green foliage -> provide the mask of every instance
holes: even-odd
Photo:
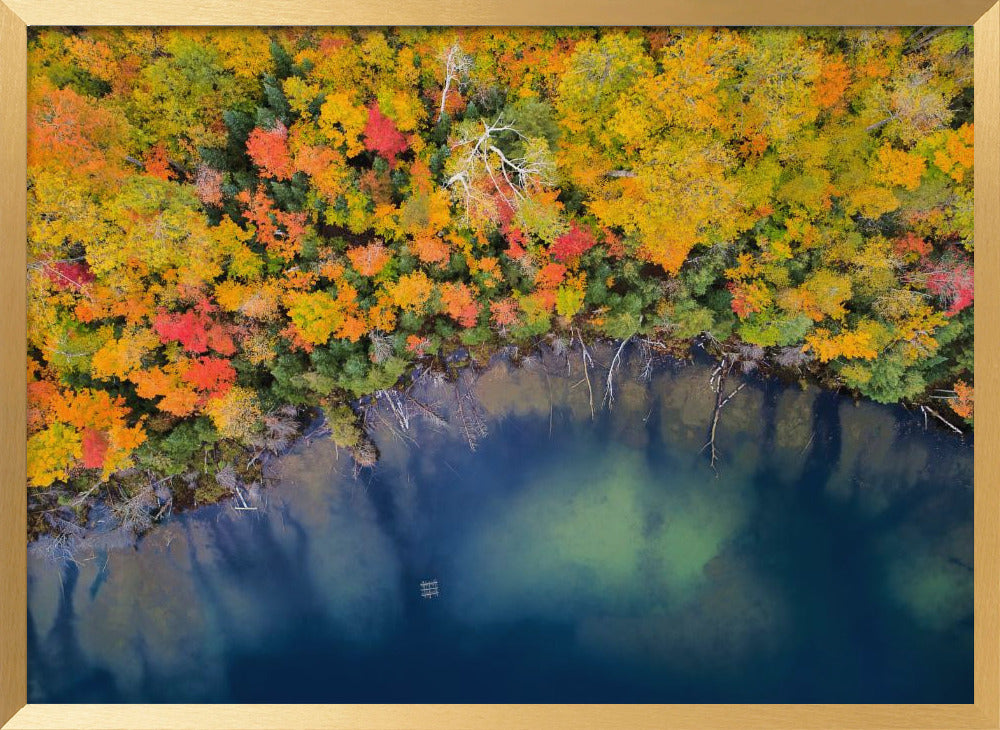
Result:
[[[166,475],[183,471],[206,449],[238,448],[213,427],[247,416],[249,433],[262,434],[264,417],[288,405],[324,409],[338,445],[357,451],[363,445],[349,401],[395,385],[415,359],[453,349],[530,342],[561,328],[623,339],[638,335],[686,341],[707,331],[719,340],[801,352],[813,372],[880,402],[914,400],[973,381],[973,160],[971,35],[967,29],[947,29],[911,46],[912,31],[817,29],[477,29],[249,30],[201,29],[53,28],[29,32],[29,379],[33,473],[47,485],[95,473],[105,439],[117,439],[107,470],[141,467]],[[91,409],[108,417],[102,434],[85,436]],[[197,491],[205,499],[219,487],[206,480]],[[449,72],[443,50],[455,48]]]

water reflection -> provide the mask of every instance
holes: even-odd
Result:
[[[613,411],[601,407],[602,372],[592,371],[589,389],[578,359],[549,353],[517,368],[501,362],[478,376],[466,371],[455,384],[424,377],[415,385],[409,423],[384,406],[372,419],[383,460],[357,475],[347,456],[326,439],[303,444],[271,466],[272,486],[258,514],[217,506],[181,516],[154,530],[137,548],[80,550],[76,561],[56,565],[33,551],[29,568],[29,668],[31,701],[692,701],[955,702],[972,701],[972,449],[949,434],[928,431],[904,410],[851,402],[828,392],[755,378],[727,406],[718,430],[719,475],[710,468],[703,449],[712,412],[708,364],[661,363],[650,370],[635,356],[617,378]],[[441,598],[421,601],[416,588],[423,579],[440,580]]]

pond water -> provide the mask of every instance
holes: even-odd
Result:
[[[914,413],[753,376],[721,413],[717,476],[703,450],[712,416],[711,363],[664,361],[641,378],[642,358],[628,351],[610,412],[601,402],[604,372],[591,371],[595,418],[577,352],[569,361],[552,353],[515,369],[501,362],[477,376],[466,370],[456,384],[421,377],[401,404],[409,426],[384,402],[370,421],[383,457],[376,467],[355,473],[350,459],[326,438],[305,441],[269,466],[274,482],[257,513],[214,505],[169,519],[132,548],[96,550],[64,565],[29,557],[29,702],[969,702],[973,701],[972,443],[924,424]],[[439,596],[421,598],[420,582],[438,580]]]

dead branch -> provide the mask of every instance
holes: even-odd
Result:
[[[448,49],[445,59],[445,80],[441,96],[437,121],[441,121],[445,112],[447,96],[453,82],[460,82],[462,74],[467,74],[471,67],[471,58],[462,52],[457,42]]]
[[[710,465],[718,478],[718,472],[716,465],[718,458],[716,446],[716,436],[718,424],[723,407],[739,392],[745,387],[747,383],[742,383],[727,396],[723,397],[725,381],[734,364],[724,356],[721,364],[714,370],[710,377],[710,386],[716,395],[716,403],[714,409],[709,441],[701,449],[710,448]]]
[[[446,428],[448,424],[446,420],[427,405],[415,398],[407,392],[403,393],[408,402],[413,404],[423,413],[424,413],[433,424],[442,428]]]
[[[936,418],[953,431],[963,436],[965,435],[960,429],[945,419],[936,411],[930,407],[922,404],[920,407],[925,416],[925,429],[926,427],[926,416],[928,413]]]
[[[589,376],[589,367],[593,365],[593,361],[583,341],[580,333],[577,329],[576,334],[579,340],[582,350],[581,358],[582,360],[586,383],[588,388],[589,398],[589,402],[592,420],[595,420],[595,413],[593,391],[591,382]]]
[[[497,138],[506,132],[526,140],[524,135],[514,127],[504,122],[501,115],[493,123],[481,122],[482,131],[476,136],[471,127],[462,129],[462,136],[451,147],[453,155],[444,184],[456,199],[463,203],[467,217],[475,210],[486,210],[496,205],[498,197],[512,210],[516,210],[534,186],[552,182],[555,171],[555,165],[550,155],[537,148],[527,147],[522,157],[509,158],[496,144]],[[488,179],[489,183],[485,187],[479,183]]]
[[[622,352],[624,348],[632,338],[630,337],[623,340],[610,364],[606,384],[604,399],[607,404],[609,412],[612,408],[614,399],[613,382],[613,378],[616,367],[620,366]]]
[[[388,403],[399,424],[402,431],[408,431],[410,427],[410,414],[405,404],[399,396],[398,392],[394,390],[389,389],[380,391],[375,394],[377,398],[384,398]]]
[[[472,452],[476,451],[479,440],[489,433],[485,422],[477,409],[473,397],[467,393],[463,393],[460,386],[456,382],[456,396],[457,408],[461,430]],[[468,411],[463,405],[463,401],[468,401]]]

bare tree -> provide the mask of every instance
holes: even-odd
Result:
[[[288,448],[299,431],[299,426],[296,420],[297,410],[294,406],[287,405],[274,409],[263,417],[264,428],[262,433],[256,434],[251,440],[251,444],[259,449],[258,455],[249,463],[253,464],[266,450],[276,454]]]
[[[444,61],[445,67],[445,79],[442,91],[437,122],[442,120],[445,110],[447,97],[453,83],[459,84],[472,68],[472,59],[462,51],[457,41],[449,47],[445,53]]]
[[[372,346],[372,356],[375,363],[380,364],[386,361],[394,354],[395,346],[393,338],[387,335],[377,332],[373,332],[369,335]]]
[[[581,346],[581,356],[586,384],[588,388],[589,402],[592,421],[595,417],[595,413],[593,391],[592,385],[589,376],[589,368],[593,366],[593,360],[585,344],[579,331],[577,329],[576,334]]]
[[[409,401],[403,399],[400,393],[394,389],[385,389],[375,393],[375,398],[384,400],[389,406],[398,423],[401,430],[406,431],[410,430],[410,420],[411,414],[409,408]]]
[[[115,501],[111,505],[111,512],[124,531],[140,535],[151,527],[153,518],[152,512],[158,505],[154,491],[151,486],[146,486],[130,496],[123,491],[119,490],[120,499]]]
[[[813,358],[811,353],[803,350],[801,346],[780,347],[774,361],[780,366],[788,368],[798,368],[810,362]]]
[[[445,184],[464,205],[468,216],[475,211],[492,209],[497,195],[512,209],[516,209],[532,187],[554,182],[555,164],[545,143],[529,139],[514,127],[503,122],[501,114],[492,124],[480,119],[478,126],[474,124],[463,125],[457,141],[451,145],[452,156],[449,160]],[[520,156],[509,157],[499,146],[499,137],[507,132],[524,141],[524,153]]]

